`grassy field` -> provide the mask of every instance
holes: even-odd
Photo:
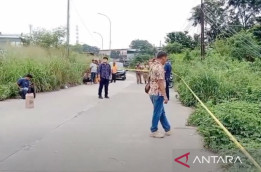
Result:
[[[254,63],[243,61],[234,60],[230,57],[213,52],[209,52],[205,60],[201,61],[197,50],[192,52],[171,56],[175,73],[182,76],[199,97],[203,101],[225,126],[240,142],[244,146],[251,152],[258,162],[261,162],[261,92],[261,60],[256,60]],[[221,129],[204,109],[200,107],[196,100],[186,87],[177,76],[175,79],[176,88],[180,95],[180,99],[184,105],[197,107],[194,113],[189,119],[189,125],[198,126],[199,131],[204,138],[205,146],[215,152],[226,152],[237,149],[234,144],[224,133]],[[254,167],[248,163],[241,165],[236,165],[230,168],[229,171],[238,171],[239,169],[245,171],[255,171]]]
[[[83,73],[88,67],[92,57],[85,55],[72,52],[68,59],[65,55],[65,51],[62,49],[52,49],[47,50],[42,48],[32,47],[6,47],[6,53],[0,56],[0,100],[2,100],[13,97],[17,95],[18,87],[17,89],[16,81],[23,76],[28,73],[32,74],[34,77],[33,82],[35,83],[38,92],[43,92],[55,90],[58,90],[62,87],[67,84],[71,85],[75,85],[80,84],[82,79]]]

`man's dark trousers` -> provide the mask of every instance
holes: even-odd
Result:
[[[100,82],[99,91],[99,96],[102,96],[102,92],[104,86],[105,88],[105,97],[109,96],[108,95],[109,80],[110,79],[101,78]]]
[[[169,101],[170,99],[169,90],[170,80],[168,79],[166,79],[166,94]]]

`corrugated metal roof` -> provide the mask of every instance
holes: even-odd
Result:
[[[6,38],[4,39],[8,38],[19,39],[20,38],[21,40],[22,36],[21,35],[9,34],[4,34],[6,35],[0,34],[0,38]]]

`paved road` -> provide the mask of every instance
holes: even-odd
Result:
[[[195,128],[185,126],[186,120],[193,110],[183,106],[180,103],[175,97],[175,93],[172,91],[171,100],[166,107],[166,111],[174,131],[173,136],[162,139],[156,139],[149,137],[149,132],[152,110],[152,106],[148,97],[144,92],[144,85],[136,85],[134,75],[129,74],[127,81],[120,81],[115,84],[110,84],[110,100],[97,100],[97,85],[80,86],[56,92],[39,94],[36,100],[34,109],[24,109],[24,100],[11,100],[0,102],[0,172],[110,172],[171,172],[175,171],[180,172],[176,166],[182,166],[174,162],[174,152],[177,150],[185,152],[189,149],[199,150],[203,148],[201,138],[197,133]],[[200,171],[213,171],[205,168]],[[186,172],[185,167],[182,167]]]

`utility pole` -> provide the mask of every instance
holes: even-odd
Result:
[[[204,17],[205,19],[204,10],[204,0],[201,0],[201,59],[204,59],[205,57],[205,33],[204,35],[205,30],[205,26],[204,19],[205,21]]]
[[[109,36],[110,40],[109,43],[109,50],[111,50],[111,41],[112,43],[111,38],[111,33],[112,33],[111,29],[112,29],[111,25],[111,21],[110,17],[109,17],[106,15],[102,13],[98,13],[98,15],[100,15],[104,16],[108,19],[110,26],[109,30],[110,29],[109,33],[110,31]]]
[[[76,45],[80,44],[79,43],[79,28],[77,24],[76,26]]]
[[[70,49],[69,47],[70,37],[70,0],[68,0],[67,9],[67,57],[69,57],[70,52],[69,48]]]
[[[32,27],[33,27],[30,23],[29,27],[30,31],[30,37],[32,37]]]

